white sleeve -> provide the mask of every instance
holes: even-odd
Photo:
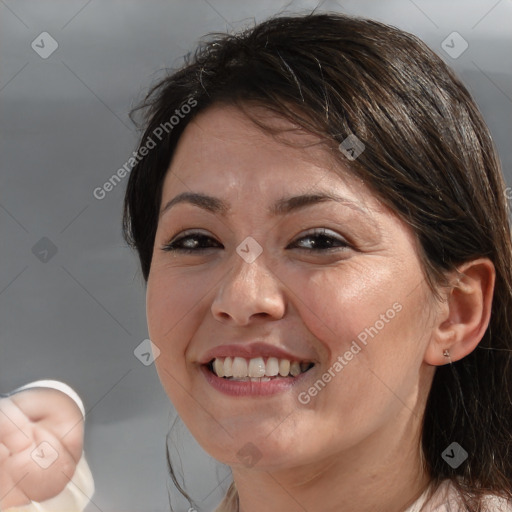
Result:
[[[92,474],[85,458],[84,452],[82,452],[82,456],[70,481],[59,495],[40,503],[34,502],[30,504],[19,507],[12,507],[8,509],[4,509],[4,512],[83,512],[95,492],[94,480]],[[77,404],[85,419],[85,410],[82,401],[77,393],[68,385],[59,381],[51,380],[39,380],[23,386],[6,395],[10,396],[18,392],[33,388],[51,388],[56,389],[70,396]]]
[[[14,394],[28,389],[41,387],[44,388],[51,388],[56,389],[66,394],[72,398],[77,404],[81,411],[84,418],[85,418],[85,410],[82,401],[77,393],[68,385],[62,382],[54,380],[40,380],[25,385],[18,388],[11,392],[6,396],[10,396]]]

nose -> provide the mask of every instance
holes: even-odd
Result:
[[[269,320],[277,320],[284,316],[286,308],[284,293],[284,286],[276,274],[270,271],[265,264],[262,255],[249,264],[236,254],[237,261],[222,280],[212,302],[211,309],[213,315],[218,321],[230,323],[241,326],[246,325],[258,318]]]

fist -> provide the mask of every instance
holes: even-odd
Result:
[[[81,457],[83,445],[84,423],[82,414],[76,403],[66,394],[54,389],[44,388],[33,388],[15,394],[10,397],[0,399],[0,509],[7,509],[11,507],[27,505],[32,501],[41,502],[57,496],[64,489],[74,473]]]

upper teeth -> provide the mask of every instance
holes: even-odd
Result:
[[[273,377],[279,375],[285,377],[289,375],[294,377],[309,368],[310,363],[300,363],[297,361],[292,361],[285,359],[279,359],[275,357],[269,357],[265,363],[264,357],[258,357],[247,360],[241,357],[228,357],[224,358],[216,358],[213,362],[213,369],[217,376],[222,377],[229,377],[240,378],[249,377],[253,378],[264,377]]]

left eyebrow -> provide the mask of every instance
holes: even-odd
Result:
[[[285,215],[297,210],[305,208],[312,205],[328,201],[334,201],[344,205],[360,213],[366,217],[369,217],[367,208],[360,204],[341,196],[327,192],[321,191],[316,193],[285,197],[280,198],[268,209],[268,213],[273,216],[281,215]],[[178,203],[188,203],[224,217],[230,212],[230,205],[221,199],[201,193],[191,192],[183,192],[169,201],[160,212],[160,217]]]

